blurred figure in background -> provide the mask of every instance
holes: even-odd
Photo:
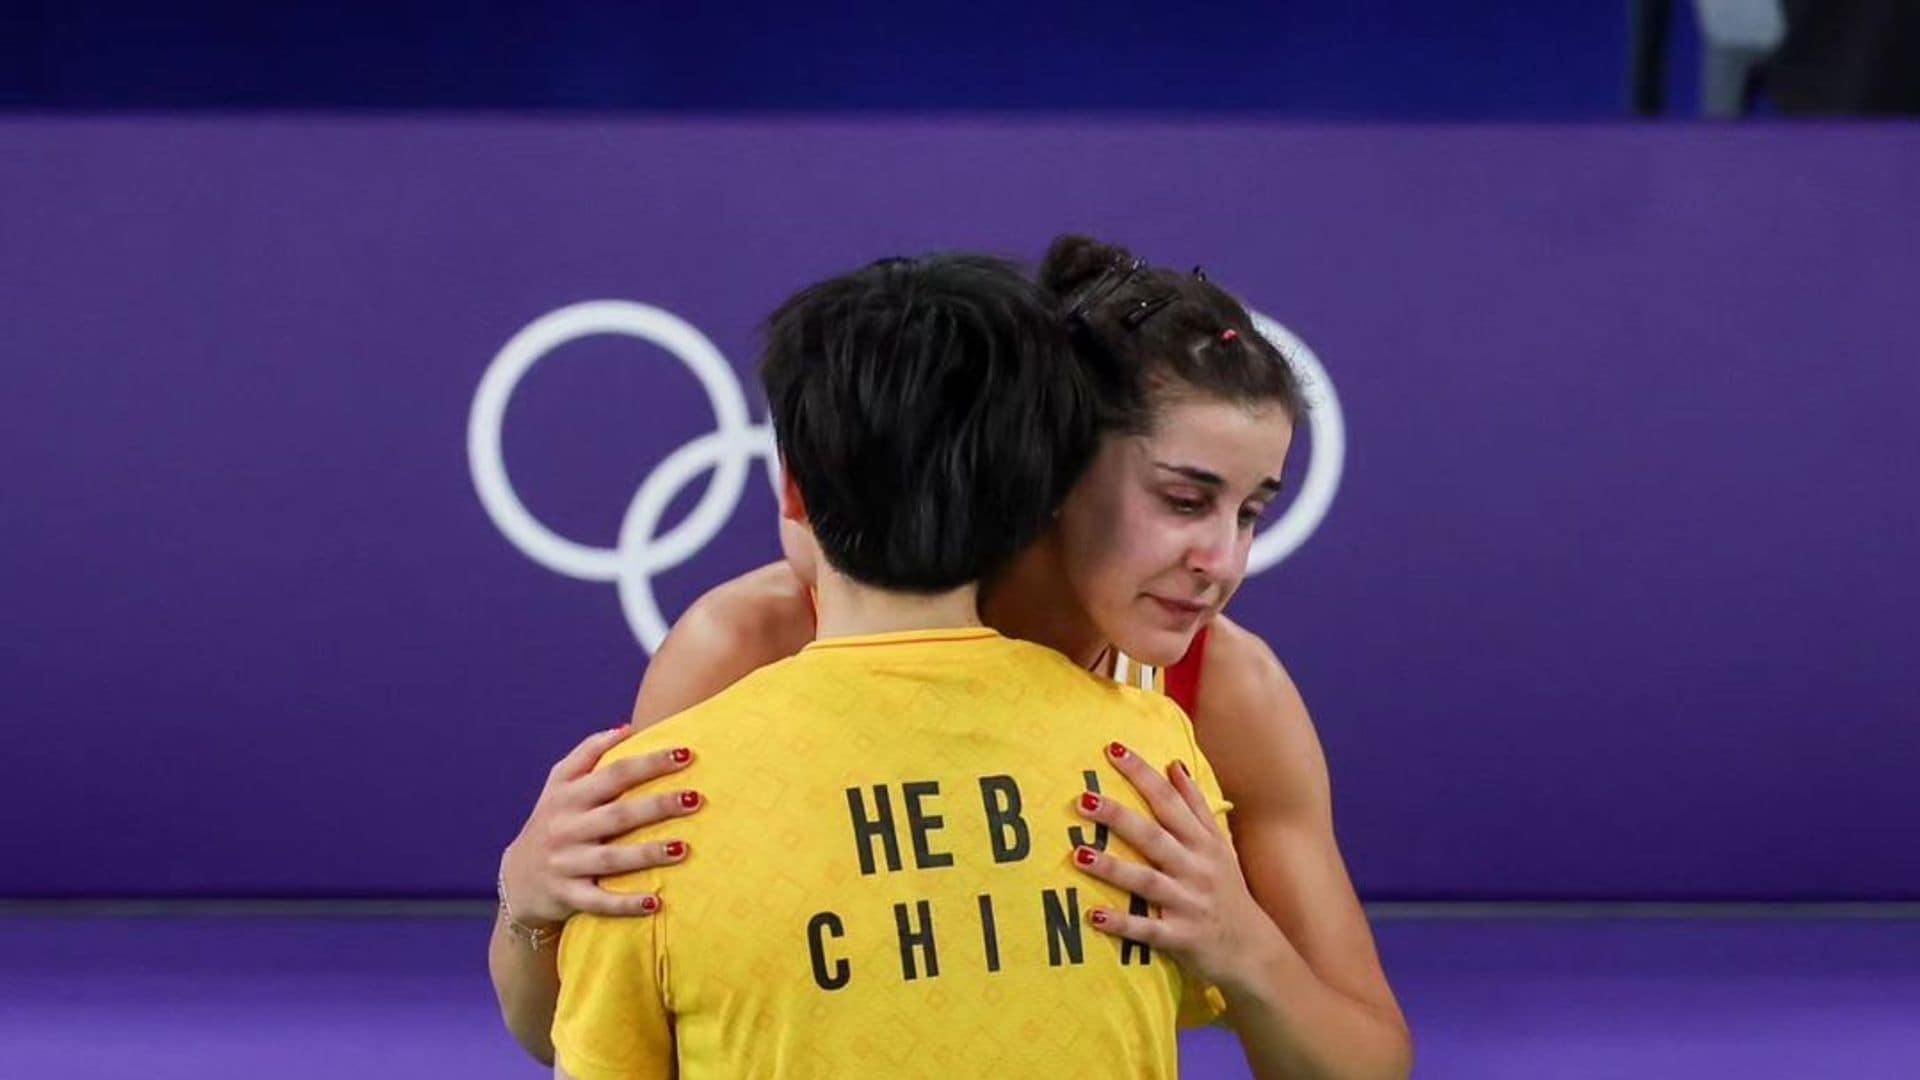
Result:
[[[1920,0],[1784,0],[1787,29],[1785,41],[1767,66],[1765,76],[1769,95],[1781,113],[1811,115],[1920,115]]]

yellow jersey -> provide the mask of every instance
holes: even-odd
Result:
[[[936,1077],[1175,1076],[1177,1012],[1189,1023],[1210,1021],[1219,1003],[1160,952],[1093,931],[1085,914],[1094,905],[1145,912],[1148,905],[1075,869],[1070,854],[1078,843],[1139,857],[1073,809],[1085,790],[1147,812],[1103,752],[1116,739],[1157,766],[1185,761],[1224,824],[1226,805],[1183,712],[1167,698],[1091,675],[1054,651],[976,627],[825,639],[750,675],[710,700],[630,737],[601,762],[678,746],[693,747],[696,759],[678,778],[711,804],[699,814],[634,831],[619,843],[685,839],[691,852],[683,864],[603,880],[610,891],[659,893],[662,910],[648,918],[572,917],[560,943],[561,992],[552,1035],[559,1063],[574,1077]]]

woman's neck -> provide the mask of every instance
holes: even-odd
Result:
[[[1054,649],[1082,667],[1093,668],[1110,644],[1091,622],[1071,589],[1055,539],[1050,533],[1026,549],[1007,570],[984,587],[980,608],[985,623],[1007,636],[1022,639]]]

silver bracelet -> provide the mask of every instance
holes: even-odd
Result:
[[[557,942],[561,934],[562,927],[558,925],[547,927],[532,927],[518,921],[515,917],[506,897],[503,872],[496,879],[496,890],[499,914],[510,936],[535,951],[541,951],[551,947]]]

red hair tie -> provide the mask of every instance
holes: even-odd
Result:
[[[1223,342],[1231,342],[1237,339],[1239,335],[1235,329],[1229,328],[1222,331],[1219,338]]]

